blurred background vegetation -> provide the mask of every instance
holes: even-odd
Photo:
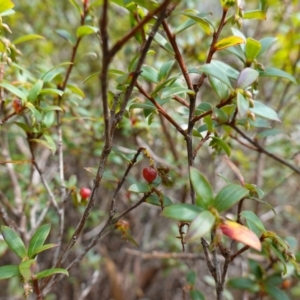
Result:
[[[181,243],[176,237],[178,233],[177,223],[160,217],[161,209],[145,203],[125,217],[130,225],[130,233],[137,243],[138,247],[123,239],[119,232],[110,233],[84,257],[82,263],[71,269],[69,277],[57,282],[46,298],[48,300],[97,299],[187,299],[187,273],[195,271],[197,288],[213,300],[214,289],[204,261],[195,256],[191,259],[144,257],[138,254],[155,251],[170,252],[181,252]],[[103,146],[104,137],[103,116],[98,75],[89,77],[101,68],[100,37],[96,34],[84,37],[80,44],[71,75],[61,103],[64,112],[62,122],[66,185],[69,193],[66,206],[64,244],[68,242],[84,210],[84,205],[73,202],[71,191],[78,192],[81,187],[92,187],[93,174],[85,168],[96,168]],[[97,200],[83,233],[67,260],[66,265],[74,259],[105,221],[117,180],[121,179],[126,169],[126,162],[117,151],[129,156],[140,147],[147,147],[156,164],[169,166],[174,186],[162,188],[174,203],[189,202],[189,190],[185,141],[164,119],[154,112],[146,117],[142,109],[131,109],[126,115],[116,132],[113,145],[117,150],[108,157],[107,179],[103,181]],[[80,23],[80,15],[72,1],[81,5],[81,1],[39,0],[21,1],[15,0],[15,14],[5,17],[5,21],[12,30],[11,34],[4,34],[12,41],[17,41],[20,37],[30,34],[38,34],[44,38],[15,44],[19,52],[14,61],[25,69],[6,67],[4,79],[11,82],[31,81],[28,71],[37,77],[59,64],[70,61],[76,30]],[[278,215],[273,214],[268,206],[248,201],[246,207],[258,214],[268,229],[276,232],[290,243],[293,252],[300,256],[299,249],[300,238],[299,225],[300,219],[299,174],[264,155],[249,148],[246,141],[236,136],[229,141],[232,150],[231,159],[239,168],[247,181],[257,185],[265,194],[263,200],[273,206]],[[281,78],[267,78],[260,81],[258,98],[278,112],[282,122],[273,124],[270,132],[252,127],[246,134],[256,139],[262,147],[299,167],[300,137],[300,96],[299,86]],[[266,20],[245,20],[241,30],[245,35],[259,39],[269,36],[278,39],[260,61],[265,66],[274,66],[288,72],[299,80],[300,60],[300,9],[298,0],[270,0],[265,3],[268,7]],[[21,191],[21,197],[26,203],[23,213],[29,218],[34,209],[39,212],[48,201],[48,196],[37,172],[33,172],[30,164],[21,163],[13,165]],[[1,147],[0,160],[25,161],[31,157],[23,130],[15,124],[23,116],[16,116],[1,126]],[[204,64],[211,39],[199,26],[194,26],[181,34],[176,37],[189,69]],[[204,172],[216,192],[225,184],[219,174],[235,182],[234,174],[222,159],[223,153],[214,152],[206,143],[195,160],[195,167]],[[54,193],[59,195],[58,156],[39,143],[36,150],[36,157]],[[109,10],[109,31],[111,44],[119,39],[131,28],[128,11],[113,3]],[[134,166],[117,199],[117,208],[119,213],[138,200],[137,195],[126,190],[134,182],[143,181],[141,170],[149,162],[145,159]],[[211,13],[208,18],[214,25],[220,20],[221,8],[218,0],[202,1],[182,0],[177,9],[193,8],[201,12]],[[127,72],[129,62],[139,50],[139,43],[133,39],[117,54],[110,68]],[[0,198],[3,203],[12,203],[15,196],[8,165],[0,164]],[[0,282],[0,299],[22,299],[22,288],[15,277],[7,282]],[[279,282],[279,286],[285,289],[291,300],[300,298],[300,282],[288,274]],[[172,59],[154,42],[151,48],[156,52],[147,57],[145,64],[158,68],[166,61]],[[244,260],[238,258],[231,267],[228,277],[238,277],[250,272]],[[59,224],[54,209],[50,208],[43,223],[52,223],[51,240],[56,238]],[[242,65],[231,52],[223,51],[215,56],[238,70]],[[0,240],[1,265],[16,263],[16,258]],[[99,19],[100,1],[89,1],[95,4],[85,23],[97,27]],[[214,91],[205,84],[200,93],[199,100],[217,104]],[[49,84],[53,89],[63,81],[68,65],[60,65],[56,76]],[[182,107],[170,108],[171,114],[179,124],[185,124],[186,117]],[[39,267],[43,269],[52,267],[51,250],[39,256]],[[249,296],[228,287],[225,299],[254,299]],[[55,111],[48,115],[48,132],[56,142]],[[172,15],[168,21],[174,29],[185,20],[184,16]],[[245,10],[254,9],[266,1],[248,1],[241,3]],[[111,71],[109,85],[110,92],[116,93],[116,74]],[[200,244],[192,244],[187,247],[188,253],[201,253]],[[1,118],[13,111],[11,98],[4,107]],[[57,105],[51,94],[46,101],[52,105]],[[143,97],[134,92],[132,102]],[[224,29],[222,36],[229,35],[230,26]],[[174,65],[172,73],[179,73],[178,67]],[[21,216],[17,216],[15,222],[20,222]],[[144,82],[150,89],[152,83]],[[278,275],[282,271],[277,265]],[[26,227],[31,229],[29,220]]]

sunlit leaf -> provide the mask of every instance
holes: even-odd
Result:
[[[192,221],[185,237],[185,241],[188,242],[195,241],[193,240],[199,239],[209,232],[210,232],[215,223],[216,217],[209,211],[203,211]]]
[[[219,191],[219,192],[215,198],[214,205],[215,208],[220,212],[225,211],[230,208],[236,203],[245,197],[249,194],[249,190],[239,185],[233,184],[229,184]]]
[[[29,35],[25,35],[20,37],[13,41],[14,46],[15,45],[26,42],[31,40],[40,39],[46,39],[42,36],[37,34],[27,34]]]
[[[261,251],[261,243],[259,239],[256,235],[256,234],[246,227],[238,223],[232,221],[226,220],[222,223],[221,222],[220,228],[223,234],[234,240],[242,243],[258,251]]]
[[[236,36],[230,36],[225,38],[224,38],[219,41],[215,44],[214,49],[215,51],[219,51],[227,48],[230,47],[245,43],[244,39],[241,38]]]

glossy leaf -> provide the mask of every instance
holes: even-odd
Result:
[[[247,19],[254,19],[265,20],[266,18],[266,12],[261,10],[251,10],[253,11],[248,11],[244,13],[244,17],[242,18]]]
[[[67,31],[63,29],[58,29],[54,31],[61,37],[67,41],[73,46],[76,44],[76,37],[72,35],[72,34]]]
[[[204,64],[198,69],[207,75],[210,75],[218,79],[224,83],[230,88],[231,88],[231,84],[226,74],[222,69],[217,66],[213,64]]]
[[[5,265],[0,267],[0,280],[7,279],[14,277],[19,276],[21,275],[19,270],[19,266],[17,265]]]
[[[239,91],[237,94],[237,99],[238,115],[241,119],[242,118],[246,116],[249,109],[249,103],[245,98]]]
[[[261,243],[259,239],[256,235],[256,234],[246,227],[236,222],[225,220],[220,226],[220,228],[223,234],[228,236],[231,239],[242,243],[258,251],[261,251]]]
[[[232,155],[231,154],[231,149],[229,145],[222,139],[218,137],[212,137],[212,140],[214,144],[218,145],[219,148],[223,149],[228,156]]]
[[[170,198],[164,195],[162,195],[162,202],[164,203],[161,203],[161,200],[159,196],[155,194],[151,194],[146,200],[147,203],[157,206],[161,206],[165,207],[169,206],[173,204]]]
[[[27,257],[27,251],[23,242],[16,232],[9,227],[2,225],[1,228],[1,232],[4,239],[7,244],[12,251],[17,254],[20,258],[25,259],[23,258]]]
[[[204,175],[198,170],[195,168],[191,167],[190,170],[190,176],[192,184],[195,190],[196,196],[197,194],[196,201],[196,205],[203,208],[207,208],[212,204],[213,200],[213,192],[211,187],[208,181]]]
[[[188,242],[195,241],[193,240],[199,239],[209,232],[210,232],[215,223],[216,218],[211,212],[206,210],[207,211],[202,211],[191,223],[185,237],[185,241]]]
[[[261,49],[258,56],[262,55],[262,54],[270,48],[273,44],[274,43],[277,41],[277,38],[273,37],[265,37],[260,40],[261,48]]]
[[[9,91],[11,93],[18,97],[22,100],[22,104],[24,105],[26,101],[27,97],[20,89],[14,86],[9,83],[5,82],[1,82],[0,85],[2,87]]]
[[[174,60],[170,60],[172,61],[168,61],[164,63],[163,64],[160,69],[158,76],[158,80],[160,81],[164,80],[168,77],[171,70],[175,62]]]
[[[83,25],[83,26],[78,27],[76,33],[77,37],[80,38],[84,36],[93,34],[98,32],[99,30],[99,28],[97,27],[95,27],[87,25]]]
[[[161,99],[164,99],[175,96],[175,95],[186,94],[184,93],[193,94],[191,95],[195,94],[195,92],[189,89],[181,87],[175,86],[170,86],[172,87],[167,87],[163,89],[161,95]]]
[[[19,270],[22,276],[25,280],[25,281],[29,281],[34,275],[36,267],[36,260],[32,259],[28,260],[22,261],[20,265],[19,266]]]
[[[31,258],[36,254],[36,249],[43,245],[46,239],[49,234],[51,226],[50,224],[46,224],[39,227],[34,234],[31,239],[28,248],[28,257]]]
[[[263,77],[278,77],[287,79],[296,84],[297,84],[297,80],[290,74],[282,70],[272,67],[268,67],[264,70],[266,71],[261,71],[259,75]]]
[[[226,100],[228,97],[228,86],[218,79],[212,76],[208,76],[208,78],[212,87],[220,99],[221,100]]]
[[[163,36],[158,33],[156,33],[154,39],[156,43],[157,43],[170,54],[173,55],[175,54],[173,49],[171,45]]]
[[[236,87],[239,88],[244,89],[248,87],[258,78],[259,74],[259,72],[251,68],[244,68],[246,69],[242,70],[237,80]]]
[[[252,38],[247,38],[245,46],[245,53],[246,61],[251,63],[256,59],[259,54],[261,49],[261,45],[260,42]]]
[[[239,75],[239,71],[238,71],[231,66],[221,61],[216,60],[212,60],[211,64],[216,66],[223,70],[230,79],[232,79],[237,80],[237,79]]]
[[[159,82],[158,75],[158,71],[152,67],[145,65],[143,65],[141,69],[142,70],[141,77],[142,77],[146,80],[150,82],[157,83]]]
[[[249,195],[249,191],[243,187],[239,185],[233,184],[229,184],[219,191],[219,192],[215,198],[214,203],[214,207],[220,212],[225,211],[230,208],[236,203],[245,197]]]
[[[28,101],[33,102],[36,100],[41,91],[43,86],[43,81],[39,79],[38,80],[32,87],[29,92],[28,97]]]
[[[190,18],[196,22],[205,32],[206,34],[210,35],[212,32],[210,25],[208,21],[203,18],[208,15],[206,14],[208,13],[198,13],[194,12],[191,10],[186,10],[185,12],[181,12],[181,14]]]
[[[267,106],[261,102],[254,100],[254,107],[249,109],[251,110],[250,111],[263,118],[279,122],[281,122],[281,121],[277,113],[271,108]]]
[[[37,34],[27,34],[29,35],[25,35],[20,37],[13,41],[14,46],[15,45],[26,42],[31,40],[40,39],[46,39],[42,36]]]
[[[0,3],[0,13],[2,13],[14,7],[14,3],[10,0],[2,0]]]
[[[134,183],[136,184],[132,184],[129,188],[128,191],[136,193],[146,193],[150,191],[149,185],[146,183]]]
[[[55,268],[46,270],[40,272],[36,275],[37,279],[40,279],[51,276],[55,274],[63,274],[67,276],[69,276],[69,274],[67,270],[60,268]]]
[[[167,207],[162,211],[161,215],[167,218],[173,219],[179,221],[184,221],[189,222],[195,219],[202,210],[201,208],[195,205],[189,204],[174,204]]]
[[[215,44],[214,49],[215,51],[219,51],[227,48],[230,47],[238,45],[245,43],[244,39],[240,38],[242,37],[233,36],[229,36],[229,37],[224,38],[219,41]]]
[[[243,211],[242,213],[241,211],[241,216],[245,219],[250,230],[252,230],[259,238],[266,230],[263,224],[256,214],[251,211]]]

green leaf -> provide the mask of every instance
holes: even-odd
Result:
[[[297,80],[290,74],[282,70],[272,67],[267,67],[265,70],[260,72],[259,75],[263,77],[278,77],[287,79],[296,84],[297,84]]]
[[[193,270],[192,270],[188,272],[186,276],[186,279],[189,284],[193,286],[195,284],[196,280],[196,272]]]
[[[28,260],[26,260],[20,263],[19,268],[19,270],[23,278],[27,281],[31,280],[32,276],[34,276],[35,271],[36,267],[36,260],[32,259]]]
[[[42,115],[41,114],[35,107],[32,103],[28,102],[26,102],[25,106],[30,110],[33,116],[34,116],[36,120],[40,121],[42,119]]]
[[[260,40],[261,48],[261,49],[258,55],[259,56],[261,55],[270,48],[273,43],[277,41],[277,38],[273,37],[265,37]]]
[[[208,208],[212,203],[214,198],[212,189],[208,181],[204,175],[199,171],[195,168],[191,167],[193,168],[190,168],[190,176],[192,184],[195,190],[196,196],[197,194],[196,201],[196,205],[203,208]]]
[[[48,71],[44,73],[41,77],[41,79],[45,82],[43,83],[50,82],[58,75],[63,73],[65,71],[60,67],[72,64],[71,62],[64,62],[54,67]]]
[[[76,44],[76,40],[75,36],[74,36],[70,33],[67,31],[63,29],[58,29],[54,31],[61,37],[67,41],[73,46]]]
[[[54,105],[50,105],[46,107],[41,110],[45,113],[52,111],[63,111],[61,107]]]
[[[45,95],[52,94],[61,96],[65,93],[61,90],[55,89],[42,89],[40,92],[41,95]]]
[[[185,237],[185,241],[188,242],[195,241],[193,240],[199,239],[209,232],[210,232],[215,223],[216,218],[211,212],[206,210],[206,211],[201,212],[191,223]]]
[[[244,13],[244,17],[242,18],[247,19],[254,19],[265,20],[266,18],[266,13],[265,11],[257,10],[251,10],[253,11],[248,11]]]
[[[229,145],[222,139],[218,137],[212,137],[212,139],[213,143],[218,145],[220,148],[224,150],[228,157],[229,156],[231,155],[231,149]]]
[[[46,250],[51,249],[55,247],[57,247],[60,245],[56,244],[45,244],[47,245],[43,245],[37,248],[36,247],[35,254],[36,254],[40,253]]]
[[[149,184],[145,183],[134,183],[136,184],[133,184],[129,187],[128,191],[136,193],[145,193],[150,192]]]
[[[239,91],[237,94],[237,100],[238,114],[240,118],[244,118],[246,116],[249,109],[249,103],[245,98]]]
[[[56,151],[56,145],[52,138],[48,135],[44,134],[44,138],[47,140],[37,139],[31,139],[29,140],[40,144],[44,146],[50,150],[54,154]]]
[[[154,37],[154,41],[157,43],[165,50],[170,54],[173,55],[175,55],[174,51],[171,45],[163,36],[158,33],[156,33]]]
[[[187,20],[182,23],[177,27],[176,26],[175,30],[172,32],[176,35],[182,32],[188,28],[196,24],[196,21],[195,21],[191,19],[190,19],[188,20]]]
[[[249,194],[249,191],[243,187],[239,185],[233,184],[229,184],[219,191],[219,192],[215,198],[214,205],[215,208],[220,212],[225,211],[230,208],[236,203],[238,202]]]
[[[71,3],[75,8],[78,12],[81,17],[83,13],[83,12],[81,8],[76,1],[77,0],[69,0],[70,3],[71,1]]]
[[[261,48],[261,43],[258,41],[252,38],[247,38],[245,48],[245,52],[246,62],[251,63],[256,59],[260,52]]]
[[[43,85],[43,81],[40,79],[39,78],[35,84],[34,84],[29,92],[28,97],[28,101],[33,102],[36,100],[42,89]]]
[[[271,296],[273,299],[278,300],[290,300],[290,299],[286,293],[277,287],[273,285],[269,284],[266,284],[265,286],[265,290],[267,294]]]
[[[0,3],[0,13],[2,13],[14,7],[14,3],[10,0],[2,0]]]
[[[67,88],[75,94],[78,95],[82,100],[85,96],[85,95],[83,91],[77,86],[75,85],[69,84],[68,83]]]
[[[97,33],[99,31],[98,27],[91,26],[87,25],[81,25],[83,26],[78,27],[76,33],[77,37],[80,38],[84,36],[94,34],[92,33]]]
[[[205,298],[203,294],[198,290],[192,289],[190,292],[190,296],[192,300],[205,300]]]
[[[162,195],[163,201],[163,203],[160,202],[160,197],[158,195],[154,194],[153,194],[149,196],[146,200],[147,203],[157,206],[161,206],[162,203],[164,208],[165,207],[169,206],[173,204],[170,198],[164,195]]]
[[[164,63],[163,64],[160,69],[158,76],[158,80],[161,81],[165,80],[168,77],[171,70],[175,62],[175,60],[170,60],[172,61],[168,61]]]
[[[19,266],[17,265],[5,265],[0,267],[0,280],[7,279],[14,277],[19,276],[21,275],[19,270]]]
[[[245,43],[244,39],[240,37],[234,36],[230,36],[225,38],[224,38],[217,42],[214,47],[214,51],[219,51],[227,48],[230,47],[238,45]]]
[[[260,102],[256,100],[254,100],[254,107],[249,109],[255,114],[263,118],[279,122],[281,122],[281,121],[277,113],[271,108]]]
[[[24,105],[26,101],[27,97],[26,96],[21,90],[14,86],[10,84],[5,82],[1,82],[0,85],[2,87],[9,91],[11,93],[18,97],[22,100],[22,104]]]
[[[259,74],[259,72],[251,68],[246,68],[242,70],[237,80],[236,87],[242,89],[244,89],[248,87],[258,78]]]
[[[69,276],[69,274],[67,270],[60,268],[52,268],[54,269],[50,269],[39,272],[36,276],[38,280],[43,278],[51,276],[55,274],[63,274],[67,276]]]
[[[38,248],[43,245],[46,239],[49,234],[51,226],[50,224],[46,224],[41,226],[36,230],[29,243],[28,250],[28,257],[31,258],[37,253],[36,250]]]
[[[187,93],[193,95],[196,93],[192,90],[186,88],[175,86],[171,86],[163,89],[161,95],[161,99],[165,99],[173,96]]]
[[[259,237],[266,231],[266,230],[263,224],[256,214],[251,211],[243,211],[242,213],[241,211],[241,216],[246,220],[248,228],[252,231]]]
[[[239,75],[239,71],[238,71],[229,65],[221,61],[216,60],[212,60],[211,63],[211,64],[216,66],[223,70],[230,79],[232,79],[237,80],[237,79]]]
[[[145,65],[143,65],[141,69],[142,70],[141,77],[142,77],[147,81],[155,83],[157,83],[159,82],[158,77],[158,71],[152,67]]]
[[[100,72],[96,72],[90,75],[86,78],[84,79],[83,83],[85,83],[90,79],[94,77],[99,75],[101,72],[99,71]]]
[[[184,221],[189,222],[196,218],[198,215],[202,210],[200,207],[190,204],[174,204],[164,208],[164,209],[161,214],[164,217],[180,221]]]
[[[253,292],[255,292],[259,291],[259,285],[253,280],[248,278],[238,277],[236,278],[232,278],[228,280],[227,285],[232,288],[246,290]]]
[[[256,136],[257,139],[264,138],[271,136],[273,136],[279,134],[284,134],[284,131],[276,128],[272,128],[274,129],[270,129],[259,132]]]
[[[218,79],[224,83],[231,89],[232,87],[230,82],[225,72],[215,64],[205,64],[201,66],[198,69],[207,75],[210,75]]]
[[[18,38],[12,42],[15,45],[26,42],[31,40],[40,39],[46,39],[43,36],[35,34],[27,34],[29,35],[25,35]]]
[[[7,226],[1,225],[1,232],[4,239],[11,250],[16,253],[19,257],[23,259],[26,257],[27,257],[27,252],[25,246],[23,242],[16,232]]]
[[[208,78],[212,87],[220,99],[221,100],[226,100],[228,97],[228,87],[223,82],[216,78],[212,76],[208,76]]]
[[[180,12],[180,14],[188,17],[193,20],[203,29],[206,34],[210,35],[212,32],[209,22],[205,19],[203,18],[209,14],[205,13],[198,13],[194,11],[190,10],[187,10],[183,12]]]

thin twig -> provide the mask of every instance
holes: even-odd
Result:
[[[237,132],[250,143],[256,147],[258,151],[263,153],[282,164],[288,167],[300,175],[300,169],[283,159],[268,151],[253,140],[240,130],[237,126],[233,124],[228,124]]]

